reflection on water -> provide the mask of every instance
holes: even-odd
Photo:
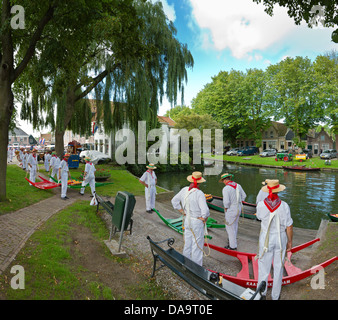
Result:
[[[324,172],[295,172],[272,168],[263,168],[244,166],[243,167],[232,164],[224,164],[223,172],[228,172],[234,174],[234,180],[242,186],[247,195],[246,202],[255,203],[257,194],[262,186],[262,182],[266,179],[279,179],[280,183],[285,185],[287,189],[279,194],[280,198],[289,204],[295,227],[314,229],[318,228],[322,219],[327,219],[327,213],[338,213],[338,196],[337,192],[338,182],[338,173]],[[158,180],[158,185],[167,189],[172,190],[176,193],[183,187],[190,183],[185,179],[190,173],[163,173],[157,174]],[[222,189],[224,185],[219,182],[220,176],[209,175],[205,177],[207,181],[201,185],[201,191],[222,197]]]

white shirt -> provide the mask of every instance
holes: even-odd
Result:
[[[277,215],[279,215],[280,227],[281,232],[285,232],[286,228],[292,225],[293,224],[293,220],[292,220],[289,206],[286,202],[282,201],[279,207],[275,210]],[[265,206],[264,201],[260,201],[257,205],[257,210],[256,215],[257,219],[261,220],[261,228],[263,232],[267,232],[268,226],[269,224],[270,212],[266,205]],[[270,233],[277,233],[276,221],[275,217],[271,222]]]
[[[64,172],[65,173],[69,172],[68,164],[69,163],[64,160],[62,160],[60,164],[59,168],[61,168],[61,176]]]
[[[95,177],[95,176],[94,172],[95,174],[96,169],[94,165],[94,164],[87,162],[85,166],[85,170],[84,170],[86,173],[86,178]]]
[[[156,175],[154,171],[153,170],[151,174],[151,172],[147,170],[142,176],[140,179],[140,181],[145,182],[150,187],[155,186],[156,184],[156,179],[157,179]]]
[[[239,198],[237,201],[236,189],[229,185],[227,185],[223,188],[222,192],[223,198],[223,202],[224,208],[228,209],[227,210],[227,214],[230,215],[232,214],[237,215],[238,211],[238,205],[240,210],[241,210],[242,205],[242,201],[244,201],[246,197],[246,194],[240,185],[237,182],[237,186],[239,193]]]
[[[261,189],[258,194],[256,198],[256,204],[258,204],[258,202],[262,201],[270,194],[267,192],[261,190],[263,189]]]
[[[37,166],[38,162],[37,161],[37,156],[34,157],[31,153],[28,158],[27,164],[30,164],[33,168],[33,166]]]
[[[194,218],[198,218],[201,217],[205,219],[210,215],[206,200],[204,193],[200,190],[197,189],[196,191],[191,193],[189,196],[190,204],[189,203],[190,209],[190,216]],[[189,187],[185,187],[180,190],[180,192],[175,195],[171,201],[172,205],[174,209],[178,210],[182,209],[182,205],[184,201],[186,194],[188,191]]]

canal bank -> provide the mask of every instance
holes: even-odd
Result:
[[[281,168],[275,168],[239,165],[234,163],[222,163],[221,171],[230,173],[234,175],[234,181],[240,184],[247,195],[245,201],[251,203],[256,203],[256,197],[262,187],[262,182],[268,179],[278,179],[280,183],[286,186],[285,190],[279,194],[280,198],[289,204],[294,222],[294,226],[301,228],[317,230],[318,229],[322,219],[328,219],[327,213],[337,213],[338,195],[337,191],[338,187],[338,172],[302,172],[286,171]],[[158,186],[171,190],[176,193],[183,187],[188,185],[186,178],[190,172],[180,172],[176,173],[157,173],[158,182]],[[219,179],[220,175],[206,175],[206,170],[203,174],[206,182],[202,184],[200,188],[204,193],[222,197],[223,184],[219,183]]]
[[[148,266],[150,275],[152,268],[152,257],[149,244],[147,238],[148,235],[155,241],[161,241],[170,238],[174,238],[175,242],[173,246],[178,252],[182,252],[184,244],[182,235],[166,226],[156,213],[148,214],[145,210],[145,201],[143,196],[136,197],[136,204],[133,215],[133,230],[132,234],[126,233],[123,239],[122,249],[129,255],[136,255]],[[177,299],[206,299],[183,281],[166,267],[156,272],[155,280],[175,295]],[[235,276],[241,269],[241,264],[238,259],[222,254],[216,252],[205,247],[204,250],[205,254],[203,262],[203,267]],[[238,233],[238,251],[257,253],[258,238],[260,230],[260,222],[244,218],[240,218]],[[304,270],[308,269],[315,265],[313,261],[314,255],[321,247],[325,242],[320,241],[319,243],[296,253],[292,257],[292,261],[295,266]],[[181,215],[173,209],[170,201],[174,193],[172,192],[166,192],[161,194],[156,200],[156,209],[166,218],[177,218]],[[314,239],[318,236],[325,239],[326,228],[323,224],[322,230],[312,230],[299,228],[295,228],[293,246],[295,246]],[[297,292],[313,290],[309,286],[311,279],[310,277],[299,282],[296,289],[294,284],[283,287],[281,299],[288,300],[303,299]],[[212,238],[207,242],[219,246],[224,246],[227,242],[227,235],[225,229],[209,229],[209,234]],[[210,209],[210,216],[222,224],[223,221],[223,214]],[[335,290],[331,296],[331,287],[327,287],[327,297],[324,291],[324,299],[333,299]],[[332,267],[328,267],[327,278],[329,279],[336,269],[335,262]],[[106,223],[109,229],[110,217],[106,216]],[[114,239],[118,241],[120,235],[116,235]],[[165,248],[166,244],[161,245]],[[323,260],[317,262],[323,262]]]
[[[241,157],[241,159],[246,160],[248,161],[240,161],[224,160],[215,158],[211,158],[205,157],[204,160],[209,161],[216,161],[226,163],[230,163],[239,165],[250,166],[266,168],[270,168],[283,169],[281,165],[264,164],[248,162],[252,159],[251,158]],[[328,165],[325,167],[320,167],[321,172],[322,171],[333,172],[338,172],[338,166],[332,166]],[[338,163],[338,159],[333,159],[334,163]],[[298,162],[296,163],[292,162],[295,164],[299,164]]]

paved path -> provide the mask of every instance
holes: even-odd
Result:
[[[0,275],[15,258],[18,253],[32,234],[37,229],[54,214],[72,204],[78,199],[90,199],[88,193],[83,197],[79,195],[79,189],[68,189],[67,195],[71,199],[65,200],[61,200],[60,193],[60,188],[55,188],[55,195],[47,199],[41,201],[33,205],[18,210],[14,212],[5,214],[0,216]],[[45,192],[42,189],[41,192]]]

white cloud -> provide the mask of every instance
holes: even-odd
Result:
[[[160,2],[162,3],[164,13],[165,13],[169,20],[172,20],[170,21],[174,22],[176,18],[175,7],[174,9],[174,4],[170,5],[168,4],[167,0],[152,0],[153,3]]]
[[[196,24],[201,28],[203,33],[202,37],[203,41],[202,45],[208,45],[212,44],[215,49],[221,51],[228,48],[235,58],[248,58],[248,54],[256,50],[262,50],[266,49],[283,38],[297,28],[293,20],[288,16],[285,8],[275,6],[273,18],[264,12],[264,6],[261,4],[257,4],[250,0],[189,0],[193,9],[192,13]]]

